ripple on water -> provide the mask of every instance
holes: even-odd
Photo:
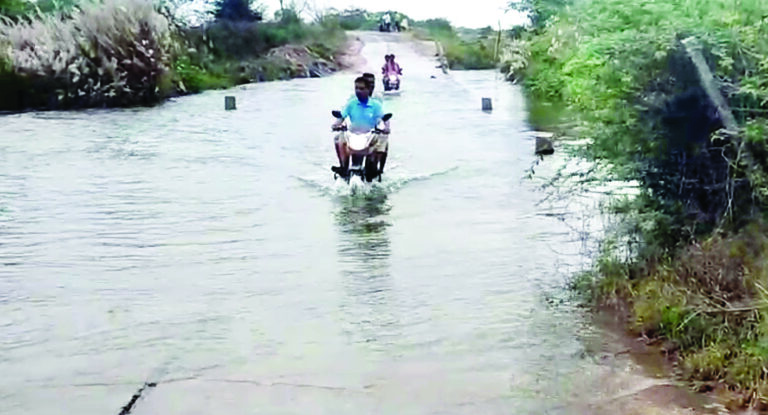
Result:
[[[365,43],[371,71],[385,53],[396,53],[408,71],[407,92],[384,103],[395,114],[389,159],[382,183],[349,185],[332,177],[328,109],[348,99],[355,73],[342,73],[323,79],[261,84],[185,97],[150,109],[33,113],[3,117],[0,127],[0,277],[0,346],[1,400],[17,413],[43,412],[32,386],[133,381],[206,373],[249,381],[302,380],[302,384],[339,385],[364,392],[352,405],[344,394],[309,393],[300,388],[240,389],[258,408],[280,398],[289,412],[300,398],[307,408],[339,408],[354,413],[389,412],[393,413],[458,412],[544,413],[574,392],[600,390],[598,364],[582,357],[579,331],[585,316],[561,297],[568,274],[582,265],[581,230],[595,224],[580,217],[595,214],[580,204],[566,204],[561,193],[549,198],[540,183],[556,174],[553,157],[539,163],[534,178],[524,180],[534,162],[521,91],[496,79],[494,72],[439,72],[432,61],[382,35]],[[184,402],[197,411],[212,402],[225,406],[231,385],[212,388],[201,381],[159,388],[141,402],[161,413],[179,412],[173,403]],[[494,112],[481,113],[477,96],[493,96]],[[238,111],[223,111],[224,95],[237,95]],[[57,395],[59,406],[70,408],[83,396]]]

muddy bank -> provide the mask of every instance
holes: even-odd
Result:
[[[639,415],[650,414],[723,414],[746,415],[758,413],[742,408],[739,403],[741,400],[739,396],[723,387],[708,391],[697,391],[690,383],[680,380],[678,365],[680,362],[677,348],[674,343],[658,338],[651,338],[628,331],[630,316],[628,304],[619,304],[605,305],[595,309],[593,319],[595,326],[600,328],[603,335],[599,341],[587,341],[592,352],[610,366],[625,366],[633,369],[628,372],[616,372],[606,379],[606,390],[610,391],[618,387],[615,394],[602,397],[583,406],[586,413]]]
[[[241,64],[241,70],[249,77],[251,82],[260,82],[276,80],[283,80],[297,78],[317,78],[329,75],[340,70],[354,70],[365,64],[365,60],[360,53],[364,45],[358,36],[349,36],[341,48],[329,55],[326,51],[319,51],[310,46],[300,45],[286,45],[272,49],[262,58]],[[269,70],[276,67],[280,73],[278,76],[270,76]]]
[[[360,37],[354,33],[350,33],[348,36],[347,41],[343,48],[335,55],[334,60],[337,66],[337,70],[356,70],[362,68],[367,63],[366,59],[362,56],[361,52],[365,44]]]

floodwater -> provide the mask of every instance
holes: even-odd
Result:
[[[0,117],[0,374],[0,414],[117,414],[144,382],[155,382],[131,408],[135,414],[288,413],[369,414],[570,414],[615,395],[654,384],[653,377],[635,376],[630,361],[607,359],[600,330],[568,294],[565,282],[589,263],[586,230],[595,228],[596,201],[555,198],[542,186],[555,171],[558,154],[541,163],[532,176],[534,138],[526,121],[526,109],[521,90],[490,71],[442,73],[431,59],[391,35],[368,34],[363,52],[375,74],[385,53],[395,53],[404,70],[402,93],[385,97],[386,112],[394,112],[388,165],[382,183],[355,187],[335,180],[329,168],[334,162],[330,112],[352,95],[355,73],[347,72],[324,78],[258,84],[179,98],[154,108],[27,113]],[[237,96],[237,111],[223,111],[225,94]],[[493,98],[493,112],[480,111],[483,96]]]

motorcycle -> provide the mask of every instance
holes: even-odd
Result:
[[[399,90],[400,86],[400,75],[394,72],[387,72],[383,77],[384,91],[395,91]]]
[[[372,156],[370,146],[375,135],[383,132],[377,127],[367,132],[357,133],[348,130],[347,125],[343,125],[338,129],[347,133],[347,138],[349,154],[349,159],[347,163],[348,169],[346,175],[340,175],[348,184],[352,176],[358,176],[362,182],[372,182],[376,177],[381,183],[381,175],[378,169],[378,160]],[[336,119],[343,119],[341,112],[333,109],[332,114]],[[382,117],[382,121],[386,122],[392,117],[392,113],[387,113]],[[340,176],[339,171],[334,170],[334,180]]]

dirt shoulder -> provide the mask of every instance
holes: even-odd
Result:
[[[435,41],[425,40],[419,39],[412,35],[407,35],[408,39],[412,44],[415,51],[424,57],[437,59],[441,56],[441,52],[439,44]]]
[[[361,52],[365,44],[361,39],[360,36],[352,32],[353,33],[348,33],[348,39],[342,51],[335,56],[335,60],[340,70],[347,70],[354,71],[364,67],[367,62],[365,58],[362,56]]]
[[[617,414],[634,415],[656,414],[719,415],[748,415],[754,413],[732,404],[733,396],[720,390],[707,393],[697,393],[685,382],[679,380],[676,374],[678,360],[677,349],[669,342],[654,341],[643,336],[639,337],[627,331],[629,307],[627,302],[610,306],[595,307],[593,318],[594,324],[602,330],[605,336],[600,343],[600,358],[607,364],[614,363],[616,367],[633,368],[628,371],[615,371],[605,378],[607,391],[615,390],[616,394],[609,394],[584,405],[584,413],[599,415]]]
[[[444,67],[444,72],[447,72],[447,62],[443,54],[443,49],[439,42],[431,40],[425,40],[416,36],[413,32],[399,33],[384,33],[373,31],[347,31],[348,40],[345,52],[341,54],[337,60],[344,70],[362,70],[368,63],[361,53],[361,51],[367,42],[380,42],[390,44],[397,44],[406,45],[412,49],[418,55],[426,59],[434,61],[436,66],[440,68]]]

